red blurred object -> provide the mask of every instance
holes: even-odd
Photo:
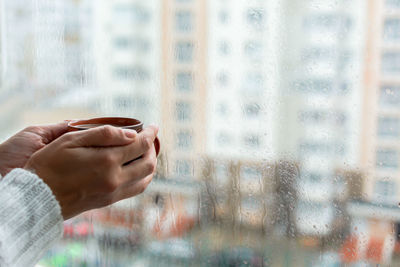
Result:
[[[349,263],[357,261],[359,259],[358,250],[358,238],[355,236],[349,236],[349,237],[344,243],[340,253],[342,262],[345,263]]]
[[[396,241],[398,242],[395,242],[394,251],[396,254],[400,254],[400,241]]]
[[[92,224],[91,224],[87,222],[81,222],[75,225],[75,235],[81,237],[86,237],[93,234],[93,228]]]
[[[74,235],[74,228],[73,224],[68,224],[64,223],[64,229],[63,233],[64,237],[73,237]]]
[[[372,238],[372,239],[369,240],[366,254],[366,258],[372,262],[376,263],[380,263],[381,262],[383,258],[383,253],[384,241],[385,240]]]
[[[369,262],[378,264],[383,262],[383,258],[385,238],[370,237],[366,247],[365,253],[361,253],[364,255],[360,255],[359,241],[357,237],[353,235],[349,237],[343,245],[340,255],[341,255],[341,259],[343,263],[352,263],[357,261],[360,259],[368,260]],[[396,246],[400,246],[397,243]]]
[[[174,237],[178,237],[183,235],[195,226],[195,220],[194,218],[183,215],[178,215],[173,223],[166,220],[166,216],[165,216],[158,222],[154,225],[154,229],[153,230],[156,236],[160,239]]]
[[[88,222],[83,221],[73,224],[75,223],[64,223],[64,237],[86,237],[93,234],[93,228],[92,224]]]

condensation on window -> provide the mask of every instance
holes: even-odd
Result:
[[[144,193],[105,208],[90,211],[64,222],[63,238],[48,251],[40,262],[40,266],[348,266],[400,266],[400,155],[400,0],[267,0],[209,0],[205,1],[183,0],[156,1],[126,0],[11,0],[0,0],[0,135],[3,140],[25,126],[73,119],[106,116],[135,117],[146,124],[159,124],[161,148],[155,177]]]

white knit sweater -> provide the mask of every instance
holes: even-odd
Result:
[[[45,251],[56,241],[62,236],[63,224],[63,220],[60,207],[51,190],[38,176],[28,171],[21,169],[15,169],[0,180],[0,266],[34,266],[40,259]]]

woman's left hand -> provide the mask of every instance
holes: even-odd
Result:
[[[19,132],[0,145],[0,173],[3,177],[14,168],[23,168],[30,158],[31,155],[62,135],[68,131],[68,122],[62,122],[62,123],[40,126],[30,126]]]

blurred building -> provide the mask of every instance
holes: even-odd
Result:
[[[93,49],[95,54],[95,64],[87,68],[95,70],[96,79],[97,95],[100,99],[99,113],[103,115],[125,116],[139,118],[147,124],[158,122],[162,112],[160,104],[160,89],[159,78],[162,69],[161,60],[161,1],[118,0],[114,1],[101,0],[96,2],[91,10],[94,18]]]
[[[1,56],[2,79],[4,84],[3,90],[7,90],[9,93],[17,90],[20,92],[27,88],[33,79],[33,52],[32,48],[34,45],[33,24],[33,3],[20,0],[15,1],[1,1],[1,47],[2,51]]]
[[[29,107],[49,110],[53,107],[66,107],[77,106],[76,99],[69,95],[80,93],[81,100],[94,80],[93,74],[90,70],[93,65],[93,56],[91,48],[93,27],[91,12],[91,1],[42,1],[35,3],[31,1],[1,1],[2,9],[1,24],[2,34],[1,45],[2,49],[1,58],[1,76],[5,83],[2,92],[1,101],[8,101],[21,103],[14,110],[6,108],[7,104],[2,105],[2,112],[17,116]],[[5,120],[1,119],[8,125],[7,129],[12,131],[21,125],[8,124]],[[61,117],[57,120],[66,119]]]
[[[382,1],[369,1],[368,23],[367,56],[365,60],[366,64],[364,85],[365,89],[363,117],[362,155],[361,160],[363,168],[367,170],[369,174],[365,183],[365,191],[370,201],[391,205],[396,205],[400,200],[400,175],[399,171],[400,155],[399,139],[400,135],[400,81],[399,77],[400,71],[400,2],[392,0]]]
[[[324,1],[314,0],[307,4],[291,1],[282,1],[282,45],[280,49],[280,88],[279,119],[281,123],[277,126],[279,155],[294,157],[300,164],[301,177],[298,182],[299,198],[296,217],[297,227],[300,233],[307,235],[326,235],[330,233],[335,216],[334,195],[334,169],[341,167],[345,168],[357,166],[359,159],[360,119],[363,89],[362,85],[364,46],[364,34],[366,27],[366,1]]]
[[[207,71],[206,67],[207,61],[207,28],[208,14],[207,1],[161,1],[161,39],[162,49],[161,66],[162,70],[161,77],[161,111],[160,109],[162,136],[161,140],[163,149],[167,152],[168,170],[169,176],[187,179],[198,177],[201,172],[201,159],[205,152],[207,121],[206,115],[207,105]]]
[[[280,1],[208,1],[210,12],[207,17],[208,37],[207,72],[208,76],[207,113],[207,154],[214,156],[221,156],[239,159],[242,158],[258,160],[263,159],[273,159],[276,154],[276,138],[274,128],[277,118],[277,93],[280,89],[278,85],[278,53],[279,45]]]

